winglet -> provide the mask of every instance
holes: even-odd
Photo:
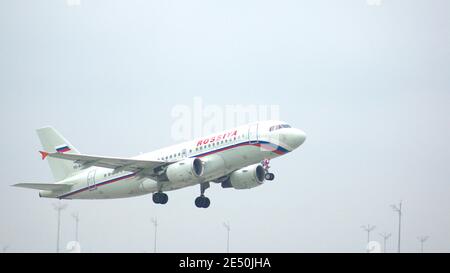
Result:
[[[41,153],[42,160],[46,160],[44,159],[50,154],[47,152],[43,151],[39,151],[40,155]]]

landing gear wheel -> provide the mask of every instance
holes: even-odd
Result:
[[[208,208],[210,205],[210,199],[206,197],[204,197],[203,209],[204,208]]]
[[[202,197],[200,196],[195,199],[195,203],[196,207],[201,208],[202,206]]]
[[[265,175],[265,179],[270,181],[274,180],[275,176],[273,173],[266,173]]]
[[[156,193],[155,192],[152,196],[152,199],[155,204],[159,204],[159,199],[160,201],[159,197],[160,196]]]
[[[168,195],[164,193],[160,192],[156,192],[158,193],[154,193],[152,197],[154,203],[157,204],[166,204],[168,201]]]
[[[205,182],[200,184],[200,196],[195,199],[195,203],[196,207],[201,208],[208,208],[210,205],[210,201],[208,197],[204,196],[206,189],[210,187],[209,182]]]
[[[210,204],[210,202],[209,198],[208,198],[204,196],[200,196],[195,199],[195,203],[196,207],[201,208],[208,208]]]
[[[161,196],[160,204],[166,204],[168,201],[168,195],[164,193],[162,193]]]

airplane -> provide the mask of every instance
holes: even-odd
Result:
[[[43,160],[47,160],[56,183],[20,183],[13,186],[39,190],[39,197],[63,199],[107,199],[131,197],[152,193],[152,199],[155,204],[165,204],[169,201],[166,192],[195,185],[200,185],[200,195],[195,200],[195,206],[199,208],[207,208],[211,205],[209,198],[205,196],[206,189],[210,187],[210,182],[221,184],[222,188],[249,189],[262,185],[266,181],[274,180],[275,175],[269,171],[270,160],[290,152],[299,147],[306,140],[306,135],[302,130],[293,128],[285,122],[270,120],[255,122],[179,144],[129,158],[110,157],[82,154],[53,127],[44,127],[37,130],[43,149],[40,153]]]

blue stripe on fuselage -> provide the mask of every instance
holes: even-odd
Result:
[[[274,149],[272,152],[279,154],[284,154],[290,151],[278,145],[265,141],[259,141],[252,143],[246,141],[241,143],[235,144],[225,147],[192,156],[190,158],[198,157],[202,157],[216,153],[235,148],[247,145],[256,146],[261,146],[261,144],[267,145],[273,147]],[[136,173],[132,173],[126,175],[108,180],[97,184],[93,186],[90,186],[79,189],[72,192],[67,193],[60,196],[58,198],[62,199],[72,195],[80,193],[92,188],[95,188],[129,178],[130,178],[136,175]]]

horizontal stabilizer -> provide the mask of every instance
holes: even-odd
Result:
[[[20,187],[34,189],[38,190],[57,191],[61,191],[70,189],[71,185],[63,184],[42,183],[41,183],[19,183],[11,186]]]

